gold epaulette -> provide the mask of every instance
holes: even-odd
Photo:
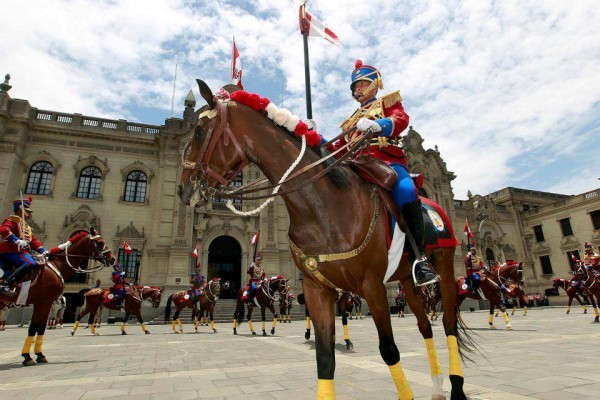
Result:
[[[394,104],[400,101],[401,102],[402,101],[402,97],[400,93],[400,91],[397,91],[382,97],[381,99],[383,102],[384,107],[388,108],[392,106]]]
[[[10,215],[7,219],[11,221],[12,222],[20,224],[22,220],[21,217],[20,217],[16,215]]]

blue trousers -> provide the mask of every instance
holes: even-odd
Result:
[[[0,253],[0,259],[4,262],[4,266],[5,272],[4,278],[7,278],[9,276],[11,267],[15,266],[18,267],[25,265],[28,265],[30,269],[37,266],[37,265],[32,256],[28,253]]]
[[[389,164],[396,172],[398,176],[398,180],[392,189],[392,196],[400,212],[402,212],[403,206],[418,199],[418,193],[413,181],[408,172],[406,166],[399,164]]]

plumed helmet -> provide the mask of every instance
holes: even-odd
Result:
[[[383,84],[381,76],[379,71],[374,67],[367,65],[363,65],[362,60],[358,59],[355,63],[355,68],[351,75],[351,83],[350,88],[353,92],[355,84],[359,81],[365,81],[372,82],[378,79],[377,85],[379,89],[383,89]]]
[[[255,260],[262,260],[262,257],[259,253],[255,258]]]
[[[112,276],[118,276],[121,274],[117,271],[113,271],[112,274]]]
[[[586,250],[590,250],[594,247],[592,245],[587,243],[586,241],[584,244],[585,251]]]
[[[19,210],[19,209],[22,204],[24,210],[29,212],[33,212],[31,205],[32,200],[33,200],[31,196],[27,198],[22,200],[19,198],[13,201],[13,209],[16,214]]]

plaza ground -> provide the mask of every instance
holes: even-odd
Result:
[[[217,324],[218,334],[209,333],[209,328],[201,327],[201,334],[193,334],[193,325],[184,325],[185,334],[172,334],[170,325],[148,325],[152,335],[143,335],[139,325],[128,325],[127,336],[120,335],[119,326],[102,326],[96,338],[81,326],[74,338],[70,334],[71,327],[45,332],[44,351],[50,364],[22,368],[20,353],[27,329],[10,326],[0,336],[0,399],[101,399],[105,398],[138,399],[217,399],[224,400],[316,399],[316,369],[314,340],[304,340],[305,323],[296,321],[278,325],[275,337],[250,336],[246,322],[238,329],[239,335],[232,335],[231,324]],[[525,318],[520,309],[511,320],[514,330],[506,331],[501,317],[495,320],[498,330],[487,329],[487,312],[462,313],[482,352],[470,354],[477,364],[469,363],[464,367],[467,394],[473,399],[557,399],[597,399],[600,392],[600,376],[597,371],[600,357],[600,324],[593,324],[593,313],[583,315],[580,308],[574,308],[570,315],[564,315],[565,308],[533,308]],[[376,331],[372,318],[349,321],[350,336],[354,344],[354,351],[346,350],[342,337],[341,320],[337,320],[336,369],[336,390],[338,399],[395,399],[395,389],[387,368],[379,355]],[[431,385],[427,355],[413,315],[401,319],[393,316],[392,322],[406,375],[417,399],[430,399]],[[448,360],[441,320],[434,323],[434,338],[443,369],[447,375]],[[254,320],[254,326],[260,334],[261,323]],[[444,385],[449,389],[447,376]]]

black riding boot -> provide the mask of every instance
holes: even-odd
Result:
[[[31,268],[32,268],[31,264],[23,264],[14,271],[6,280],[2,288],[3,291],[10,291],[11,288],[16,280],[21,280],[23,276],[29,272],[30,272]]]
[[[416,286],[424,286],[435,282],[439,280],[439,276],[435,273],[425,257],[425,233],[420,200],[416,200],[404,205],[402,209],[402,215],[404,218],[408,229],[414,238],[419,254],[415,254],[415,261],[412,267],[413,278]]]

